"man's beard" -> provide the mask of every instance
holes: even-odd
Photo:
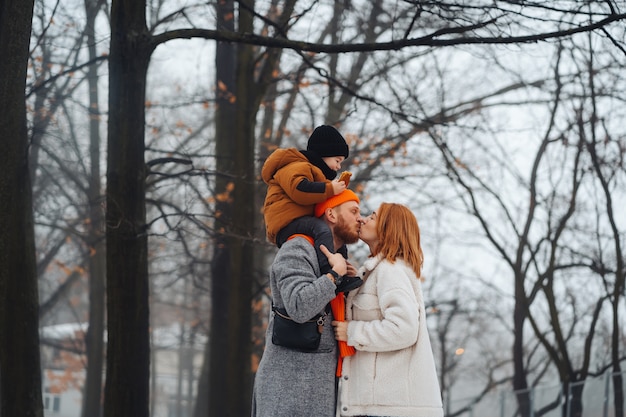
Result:
[[[343,216],[340,215],[337,222],[334,226],[333,233],[338,239],[342,240],[344,244],[350,244],[358,242],[359,236],[358,231],[354,231],[347,223]]]

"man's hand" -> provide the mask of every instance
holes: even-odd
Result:
[[[336,271],[340,276],[345,276],[348,270],[348,265],[346,261],[340,253],[331,253],[324,245],[320,245],[320,249],[324,255],[328,258],[329,263],[332,269]]]

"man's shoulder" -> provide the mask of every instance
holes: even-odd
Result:
[[[286,268],[290,269],[295,268],[303,271],[307,269],[311,266],[317,264],[317,256],[314,247],[303,237],[296,237],[284,243],[278,251],[274,259],[273,266],[276,269],[281,269]]]
[[[281,250],[290,251],[295,251],[295,250],[299,251],[303,250],[307,252],[314,251],[313,240],[307,236],[303,235],[294,235],[287,240],[281,247],[279,250],[279,253]]]
[[[304,262],[317,257],[314,247],[304,236],[296,236],[291,239],[286,241],[277,252],[276,260],[283,261],[291,258],[293,262],[299,259]]]

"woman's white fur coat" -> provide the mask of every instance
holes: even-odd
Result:
[[[406,263],[399,259],[392,263],[377,257],[366,260],[361,270],[365,282],[361,287],[349,293],[346,302],[346,317],[349,321],[348,328],[348,344],[357,349],[356,355],[344,358],[342,375],[340,379],[338,414],[342,416],[382,416],[443,417],[441,394],[436,372],[434,358],[426,324],[425,310],[420,280]]]

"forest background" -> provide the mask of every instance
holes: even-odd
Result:
[[[265,239],[260,209],[265,189],[258,176],[262,162],[276,147],[304,147],[309,134],[319,123],[336,125],[350,144],[350,156],[343,168],[355,173],[351,185],[361,196],[365,214],[384,200],[407,204],[417,216],[423,233],[428,321],[448,416],[462,415],[489,393],[502,389],[517,392],[515,412],[524,417],[561,408],[582,416],[582,380],[610,372],[615,416],[624,417],[622,370],[625,357],[624,285],[626,98],[626,3],[622,1],[339,1],[253,0],[205,2],[174,0],[1,1],[0,8],[0,136],[6,145],[0,162],[0,416],[42,416],[40,349],[53,346],[81,368],[82,416],[147,417],[154,414],[156,351],[167,349],[154,341],[158,329],[173,330],[176,342],[166,348],[179,352],[178,416],[248,416],[254,369],[262,352],[268,309],[267,268],[275,250]],[[578,387],[563,401],[559,396],[542,410],[534,409],[529,387],[555,382]],[[41,329],[60,323],[87,323],[69,345],[47,339]],[[350,254],[357,265],[368,255],[363,245],[354,245]],[[185,378],[194,389],[185,397],[179,394]]]

